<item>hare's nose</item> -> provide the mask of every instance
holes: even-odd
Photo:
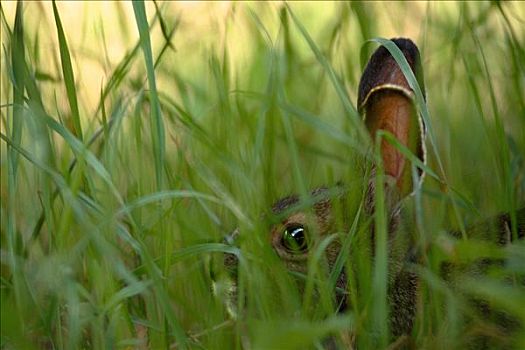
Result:
[[[234,254],[230,253],[224,253],[224,265],[228,271],[231,277],[236,278],[239,261],[238,257]],[[230,246],[235,246],[236,239],[239,234],[239,229],[237,228],[229,234],[224,236],[223,241],[226,244]]]

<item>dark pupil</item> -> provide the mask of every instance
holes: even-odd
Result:
[[[305,231],[304,227],[300,225],[291,225],[285,228],[283,239],[284,246],[288,249],[294,251],[302,251],[306,250],[307,246]]]

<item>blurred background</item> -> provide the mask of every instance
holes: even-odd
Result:
[[[306,2],[289,5],[335,73],[351,103],[355,105],[358,80],[367,58],[377,45],[366,41],[376,37],[409,37],[417,43],[422,54],[432,131],[436,139],[437,151],[429,144],[431,165],[438,151],[448,172],[448,178],[460,191],[483,211],[493,212],[509,206],[510,188],[506,189],[507,197],[498,195],[505,186],[503,178],[511,176],[516,179],[519,197],[523,194],[524,178],[517,173],[522,166],[524,109],[522,27],[525,9],[520,2],[493,2],[471,3],[443,2],[322,3]],[[158,91],[176,102],[186,105],[204,128],[214,129],[213,120],[223,123],[226,118],[217,117],[216,103],[224,100],[221,90],[227,89],[230,98],[241,96],[250,106],[251,120],[257,119],[254,98],[246,98],[247,94],[266,93],[272,72],[272,55],[278,56],[279,71],[290,101],[335,127],[352,128],[345,124],[345,109],[323,67],[302,34],[283,13],[283,3],[187,2],[147,2],[145,6],[149,17]],[[132,6],[119,2],[57,2],[71,57],[81,125],[92,132],[101,124],[101,92],[108,108],[117,98],[134,96],[148,87],[143,60],[137,49],[138,32]],[[57,32],[51,3],[29,2],[24,7],[24,32],[27,57],[44,101],[50,101],[55,112],[69,124],[70,110],[61,69]],[[322,136],[294,121],[296,136],[300,142],[322,147]],[[11,29],[14,25],[16,2],[4,2],[2,6],[3,20]],[[2,105],[10,100],[12,91],[8,74],[2,74]],[[167,148],[172,147],[181,132],[167,124]],[[512,175],[501,163],[509,160],[514,157]],[[7,30],[2,31],[2,42],[8,45]],[[4,107],[1,127],[5,132],[6,111]],[[8,67],[7,56],[2,54],[2,67]],[[480,195],[491,197],[492,201],[480,201]]]

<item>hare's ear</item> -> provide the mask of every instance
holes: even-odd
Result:
[[[416,108],[414,93],[397,63],[386,48],[381,45],[371,57],[365,69],[359,85],[358,100],[358,108],[373,139],[375,139],[378,130],[385,130],[394,135],[400,143],[404,145],[424,162],[425,158],[424,137],[424,126]],[[402,197],[412,192],[413,188],[411,169],[404,156],[391,144],[384,139],[381,144],[381,152],[385,173],[395,181],[399,193]],[[404,54],[424,93],[423,79],[419,51],[417,47],[410,39],[391,39]]]

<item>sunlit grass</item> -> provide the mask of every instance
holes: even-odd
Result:
[[[525,16],[525,7],[519,3],[308,3],[137,3],[111,2],[99,4],[2,3],[1,104],[1,346],[7,348],[133,348],[146,345],[150,348],[320,348],[328,335],[336,335],[336,344],[344,347],[344,331],[355,330],[358,349],[384,347],[400,339],[390,339],[386,319],[386,249],[380,250],[373,265],[361,206],[371,143],[354,106],[363,65],[377,44],[368,41],[375,38],[411,37],[421,49],[428,105],[418,102],[432,139],[426,140],[430,158],[425,183],[405,204],[404,214],[422,258],[413,268],[420,277],[419,308],[413,333],[415,348],[462,348],[482,335],[487,348],[525,348],[525,259],[523,241],[501,248],[493,235],[480,228],[478,237],[469,227],[500,212],[509,212],[516,222],[515,210],[525,205],[525,35],[521,29]],[[295,192],[306,197],[312,187],[336,185],[341,180],[349,193],[343,245],[348,247],[336,267],[349,273],[349,296],[353,309],[338,315],[332,298],[335,278],[324,273],[322,259],[312,258],[303,293],[273,252],[267,239],[273,201]],[[241,260],[235,318],[228,302],[229,281],[222,263],[224,253],[235,254]],[[500,320],[486,316],[472,301],[473,296],[513,319],[516,331],[507,337],[496,326]],[[482,275],[477,269],[481,258],[503,259],[503,263],[490,265]],[[237,248],[222,240],[236,228],[240,231]],[[442,272],[445,263],[456,265],[446,282]],[[379,217],[376,226],[387,229]]]

